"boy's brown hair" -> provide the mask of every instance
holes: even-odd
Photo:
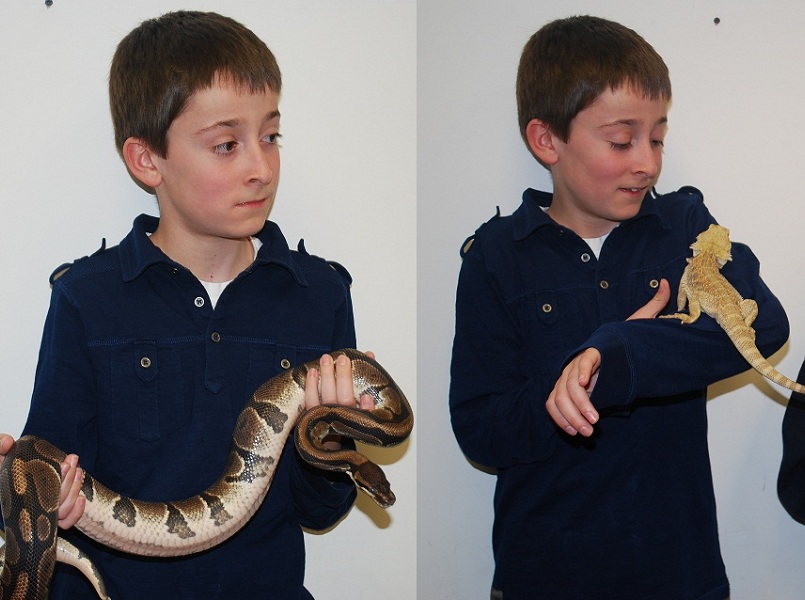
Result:
[[[120,152],[129,137],[139,138],[162,157],[167,157],[167,131],[174,119],[181,113],[190,97],[199,90],[211,87],[219,78],[242,86],[252,92],[263,91],[267,87],[279,96],[281,89],[281,74],[275,58],[264,42],[250,30],[233,19],[212,12],[176,11],[141,23],[119,43],[110,67],[109,94],[116,146]]]
[[[571,122],[579,112],[590,106],[607,88],[616,89],[625,84],[652,99],[660,98],[671,99],[671,84],[666,64],[653,47],[634,31],[618,23],[593,16],[578,16],[549,22],[532,36],[523,49],[517,74],[516,92],[519,124],[522,136],[528,146],[526,127],[531,120],[538,119],[544,122],[554,134],[566,142],[570,133]]]

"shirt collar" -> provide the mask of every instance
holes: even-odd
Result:
[[[553,194],[529,188],[523,193],[522,202],[513,214],[513,231],[514,239],[518,241],[524,239],[539,229],[546,226],[561,227],[542,210],[551,205]],[[661,227],[668,229],[669,225],[659,209],[659,197],[651,190],[646,196],[637,215],[624,223],[633,222],[648,217],[657,219]]]
[[[166,263],[177,267],[181,266],[166,255],[150,241],[149,235],[155,231],[159,223],[159,218],[150,215],[142,214],[135,219],[132,230],[120,243],[122,275],[124,281],[132,281],[141,275],[148,267],[160,263]],[[294,259],[284,236],[277,225],[270,221],[266,221],[265,226],[256,236],[262,243],[254,264],[259,265],[276,264],[288,270],[299,286],[307,286],[307,282],[301,268]]]

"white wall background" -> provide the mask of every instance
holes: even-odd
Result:
[[[416,7],[413,1],[239,0],[145,0],[129,1],[55,0],[49,10],[41,0],[2,0],[0,7],[0,129],[4,143],[0,144],[0,270],[4,284],[0,302],[0,376],[4,389],[0,399],[0,430],[18,435],[26,418],[42,326],[49,300],[48,276],[57,265],[95,251],[104,236],[111,246],[127,233],[136,214],[156,211],[155,202],[131,182],[114,149],[106,92],[108,68],[116,43],[141,21],[178,8],[217,10],[244,23],[264,39],[278,58],[284,81],[280,110],[283,114],[282,178],[272,219],[280,223],[292,247],[303,236],[309,251],[343,263],[352,272],[359,345],[374,352],[416,403],[415,218],[416,200]],[[384,589],[386,599],[405,600],[415,597],[416,444],[414,439],[400,449],[370,453],[385,468],[398,496],[397,506],[384,513],[364,497],[341,525],[323,535],[308,535],[308,587],[318,599],[376,598],[375,589]],[[392,549],[395,558],[385,568],[364,568]]]
[[[450,432],[447,405],[449,356],[453,330],[453,305],[461,241],[494,214],[496,205],[509,214],[518,206],[524,187],[551,188],[547,174],[530,156],[519,138],[514,92],[515,75],[521,48],[534,31],[553,18],[587,13],[614,19],[634,28],[651,42],[670,66],[674,92],[663,174],[657,188],[665,192],[690,183],[703,190],[710,209],[732,232],[732,239],[748,243],[761,259],[764,277],[788,311],[792,329],[791,342],[772,359],[780,371],[795,378],[805,353],[805,285],[798,262],[805,250],[803,223],[805,113],[801,101],[804,93],[805,5],[794,1],[710,0],[565,0],[561,2],[542,0],[442,0],[418,3],[418,220],[419,394],[427,400],[419,404],[418,520],[419,598],[423,600],[475,600],[488,598],[493,565],[490,548],[494,477],[471,468],[460,452]],[[709,406],[711,447],[723,553],[732,585],[732,600],[802,600],[805,581],[801,558],[805,545],[805,529],[787,516],[777,501],[775,486],[781,453],[780,426],[788,393],[749,373],[715,386]]]
[[[310,251],[342,262],[352,271],[360,347],[374,349],[414,402],[419,426],[411,443],[393,453],[372,453],[385,467],[398,493],[398,504],[385,514],[363,499],[342,524],[323,536],[308,536],[308,586],[320,599],[364,598],[466,600],[487,599],[492,570],[490,539],[494,477],[471,468],[452,439],[447,410],[448,371],[459,244],[499,206],[507,214],[516,208],[524,187],[549,188],[549,178],[524,149],[517,130],[513,85],[519,53],[528,36],[549,19],[587,12],[621,21],[644,35],[665,58],[672,72],[674,99],[660,191],[691,183],[703,190],[712,212],[762,259],[763,275],[790,313],[792,341],[772,359],[781,372],[795,377],[805,353],[805,303],[796,261],[805,251],[802,230],[805,179],[800,142],[805,136],[802,107],[805,7],[792,0],[610,0],[525,1],[437,0],[374,1],[142,0],[135,2],[56,0],[49,10],[38,0],[3,0],[0,9],[0,70],[3,143],[0,147],[0,266],[5,283],[0,302],[0,373],[5,388],[0,400],[0,430],[17,434],[24,423],[48,297],[47,276],[56,265],[96,250],[103,236],[112,244],[124,236],[137,213],[155,211],[154,202],[131,183],[113,149],[105,89],[109,61],[118,40],[141,20],[178,8],[218,10],[243,22],[269,43],[283,69],[283,175],[273,219],[280,223],[291,243],[303,236]],[[749,373],[713,387],[710,406],[711,447],[724,555],[736,600],[800,600],[805,579],[798,559],[805,544],[805,530],[786,515],[776,499],[775,484],[781,451],[779,428],[788,394]]]

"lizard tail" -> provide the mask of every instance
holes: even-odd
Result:
[[[741,322],[739,324],[724,328],[740,353],[750,365],[754,369],[767,379],[794,392],[805,394],[805,386],[790,379],[775,369],[758,350],[755,341],[755,331]]]

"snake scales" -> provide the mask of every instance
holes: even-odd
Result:
[[[394,504],[395,498],[381,469],[355,450],[328,451],[321,440],[330,435],[346,436],[372,445],[393,446],[405,440],[413,428],[413,413],[403,393],[381,365],[364,354],[350,348],[331,353],[334,358],[343,353],[352,360],[355,397],[370,393],[376,404],[371,411],[336,405],[324,405],[304,411],[304,386],[307,370],[318,367],[318,361],[312,361],[278,374],[257,389],[237,419],[224,472],[215,483],[199,495],[175,502],[147,502],[124,497],[108,489],[87,473],[81,488],[87,499],[85,512],[75,527],[104,545],[130,553],[148,556],[181,556],[201,551],[225,541],[248,521],[267,494],[280,454],[295,426],[295,446],[304,460],[323,469],[347,472],[356,484],[384,508]],[[6,528],[5,560],[0,573],[0,600],[45,600],[56,560],[76,566],[89,578],[101,598],[108,598],[102,579],[88,558],[56,534],[61,462],[66,454],[39,437],[21,437],[0,468],[0,501]]]

